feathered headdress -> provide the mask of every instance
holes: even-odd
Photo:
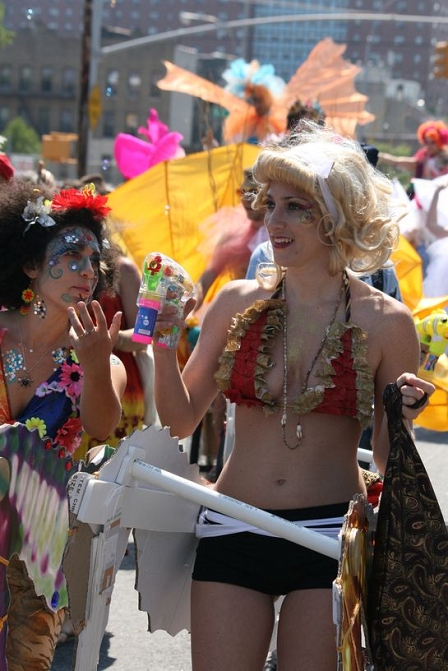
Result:
[[[374,120],[374,116],[364,109],[368,98],[356,91],[354,81],[361,68],[341,58],[347,45],[334,43],[331,38],[325,38],[315,46],[304,63],[300,66],[290,80],[280,88],[281,79],[275,76],[272,65],[259,65],[256,60],[249,64],[240,59],[234,62],[225,73],[226,87],[221,87],[197,75],[166,61],[167,75],[157,83],[160,89],[186,93],[222,106],[230,112],[224,123],[224,138],[227,143],[247,141],[255,129],[258,141],[265,139],[266,135],[285,132],[287,125],[287,112],[297,99],[316,101],[323,110],[327,123],[341,134],[354,137],[358,123],[363,125]],[[248,87],[263,85],[272,98],[272,103],[268,114],[261,123],[245,94]]]

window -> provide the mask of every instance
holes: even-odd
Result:
[[[141,76],[135,72],[131,72],[128,77],[128,93],[130,97],[134,99],[138,98],[140,92],[141,84]]]
[[[46,134],[50,132],[50,110],[48,106],[44,106],[39,108],[38,119],[38,129],[40,134]]]
[[[32,89],[32,68],[25,65],[20,68],[19,79],[19,90],[22,92],[30,92]]]
[[[62,109],[60,115],[60,124],[59,124],[61,132],[70,133],[74,132],[74,118],[72,109]]]
[[[49,66],[44,66],[41,71],[41,92],[51,92],[53,89],[53,68]]]
[[[2,65],[0,68],[0,89],[4,91],[11,89],[11,66],[7,65]]]
[[[117,94],[118,90],[119,78],[119,74],[118,70],[111,70],[108,74],[106,80],[106,89],[105,93],[107,98],[113,97]]]
[[[0,109],[0,131],[2,131],[8,123],[9,121],[10,114],[9,107],[1,104]]]
[[[164,77],[164,73],[157,71],[153,71],[150,76],[149,89],[149,96],[152,98],[161,98],[161,91],[158,87],[156,83]]]
[[[62,77],[62,92],[68,95],[73,95],[75,92],[76,74],[75,69],[71,67],[68,67],[63,70]]]
[[[114,111],[105,111],[103,115],[103,136],[107,138],[114,138],[116,134],[115,133],[115,118]]]
[[[125,120],[125,132],[129,133],[136,136],[139,125],[138,115],[135,113],[127,113]]]

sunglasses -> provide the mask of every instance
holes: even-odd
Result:
[[[252,199],[258,194],[258,190],[256,189],[248,189],[240,188],[236,190],[237,195],[241,197],[242,198],[248,199]]]

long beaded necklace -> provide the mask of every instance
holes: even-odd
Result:
[[[283,411],[281,421],[282,433],[282,437],[284,444],[288,449],[293,450],[297,449],[301,445],[303,438],[303,432],[299,416],[297,423],[296,430],[297,442],[293,445],[289,444],[286,435],[287,413],[288,370],[287,359],[287,310],[285,308],[283,324]],[[325,330],[317,351],[306,373],[303,386],[301,391],[301,395],[307,390],[309,379],[318,359],[321,354],[331,329],[335,321],[344,292],[344,288],[346,283],[346,275],[344,274],[342,279],[341,288],[332,315],[331,319]],[[282,283],[282,297],[286,302],[286,285],[284,276]]]
[[[21,350],[21,355],[16,355],[14,364],[9,363],[6,367],[6,372],[9,382],[17,381],[21,387],[26,388],[30,387],[34,381],[31,375],[32,371],[34,370],[47,354],[51,352],[53,359],[56,363],[60,364],[65,360],[67,349],[63,347],[54,349],[57,343],[63,336],[68,328],[66,328],[48,348],[44,350],[35,363],[28,369],[26,362],[25,348],[23,341],[20,316],[18,322]],[[11,352],[6,352],[7,357],[11,358]],[[18,373],[19,369],[24,372]]]

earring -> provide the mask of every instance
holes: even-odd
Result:
[[[38,296],[36,296],[36,299],[33,306],[33,311],[36,316],[38,316],[43,319],[46,317],[47,307],[46,309],[45,301]]]
[[[23,304],[20,308],[20,312],[24,315],[29,312],[30,304],[35,300],[35,294],[33,290],[31,285],[23,290],[21,296]]]

